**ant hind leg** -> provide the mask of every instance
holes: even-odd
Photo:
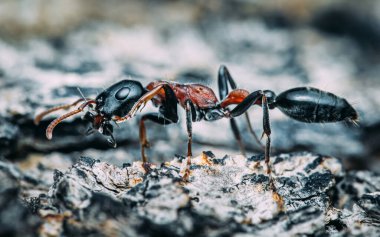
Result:
[[[246,124],[247,122],[248,129],[251,134],[254,138],[255,142],[261,147],[259,148],[265,148],[265,145],[262,144],[259,138],[256,134],[254,130],[251,122],[250,119],[248,112],[245,112]]]
[[[240,148],[241,152],[243,156],[246,156],[246,152],[245,149],[244,144],[241,138],[241,134],[237,125],[235,118],[231,118],[230,120],[230,124],[233,132],[234,134],[234,136],[237,141]]]
[[[263,96],[262,99],[263,119],[263,131],[262,138],[265,134],[266,138],[265,153],[265,161],[267,168],[267,174],[271,175],[270,158],[270,153],[271,137],[270,139],[271,131],[269,117],[269,110],[267,100],[265,96]]]

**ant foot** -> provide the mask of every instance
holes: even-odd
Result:
[[[278,209],[280,212],[284,211],[284,201],[282,196],[278,193],[275,185],[274,184],[274,180],[271,174],[269,174],[269,187],[272,192],[272,195],[273,199],[277,204]]]
[[[144,169],[146,173],[150,173],[152,171],[151,164],[152,163],[144,162],[142,165],[142,166]]]
[[[182,177],[182,181],[186,183],[189,181],[190,174],[190,170],[185,170],[184,175]]]
[[[189,181],[190,173],[190,167],[191,163],[190,158],[192,157],[188,157],[187,160],[185,167],[184,166],[180,173],[183,174],[182,179],[184,182],[188,182]]]
[[[279,194],[274,186],[273,182],[272,180],[270,187],[271,185],[272,195],[272,196],[274,200],[277,204],[278,209],[281,213],[282,210],[283,212],[285,208],[284,206],[284,202],[283,197]]]

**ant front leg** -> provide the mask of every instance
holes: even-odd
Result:
[[[169,119],[163,117],[164,115],[157,113],[149,113],[144,115],[143,115],[140,121],[139,126],[140,141],[141,149],[141,155],[143,163],[143,166],[146,172],[149,172],[150,168],[149,165],[148,160],[145,154],[145,148],[149,148],[149,143],[147,139],[145,123],[146,120],[149,120],[159,124],[164,125],[174,123]]]
[[[80,102],[89,101],[94,101],[91,99],[82,98],[70,104],[67,104],[58,106],[51,108],[48,109],[42,112],[35,117],[34,122],[35,125],[38,125],[43,118],[47,115],[53,112],[60,110],[65,110],[69,109],[74,106],[78,105]]]
[[[149,166],[147,162],[147,158],[145,154],[145,148],[149,147],[149,143],[146,135],[145,120],[150,120],[156,123],[163,125],[174,123],[177,123],[179,119],[177,111],[177,105],[178,101],[173,90],[167,85],[162,85],[165,92],[165,99],[159,109],[160,113],[150,113],[143,115],[140,121],[140,126],[139,130],[140,134],[141,154],[144,168],[148,173],[149,169]]]
[[[185,104],[186,114],[186,121],[188,137],[188,148],[186,165],[183,177],[183,180],[187,181],[189,178],[190,174],[190,170],[192,153],[192,111],[191,113],[192,102],[189,100],[187,100]]]

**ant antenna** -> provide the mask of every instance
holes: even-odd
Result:
[[[87,100],[79,87],[77,87],[77,89],[81,96],[85,102],[86,103],[89,101]],[[88,107],[93,108],[93,105],[91,104],[88,105],[90,106]]]
[[[84,96],[84,95],[79,87],[77,87],[77,89],[79,92],[81,96],[84,100],[86,103],[87,101],[87,100]]]

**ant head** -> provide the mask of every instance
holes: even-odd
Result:
[[[96,104],[95,110],[98,114],[103,116],[107,120],[111,120],[113,116],[117,116],[122,117],[126,115],[130,111],[133,106],[147,91],[141,84],[140,82],[132,80],[123,80],[111,86],[98,95],[95,100]]]
[[[264,90],[265,97],[267,98],[268,105],[270,109],[273,109],[275,107],[276,99],[276,95],[273,91],[269,90]]]

